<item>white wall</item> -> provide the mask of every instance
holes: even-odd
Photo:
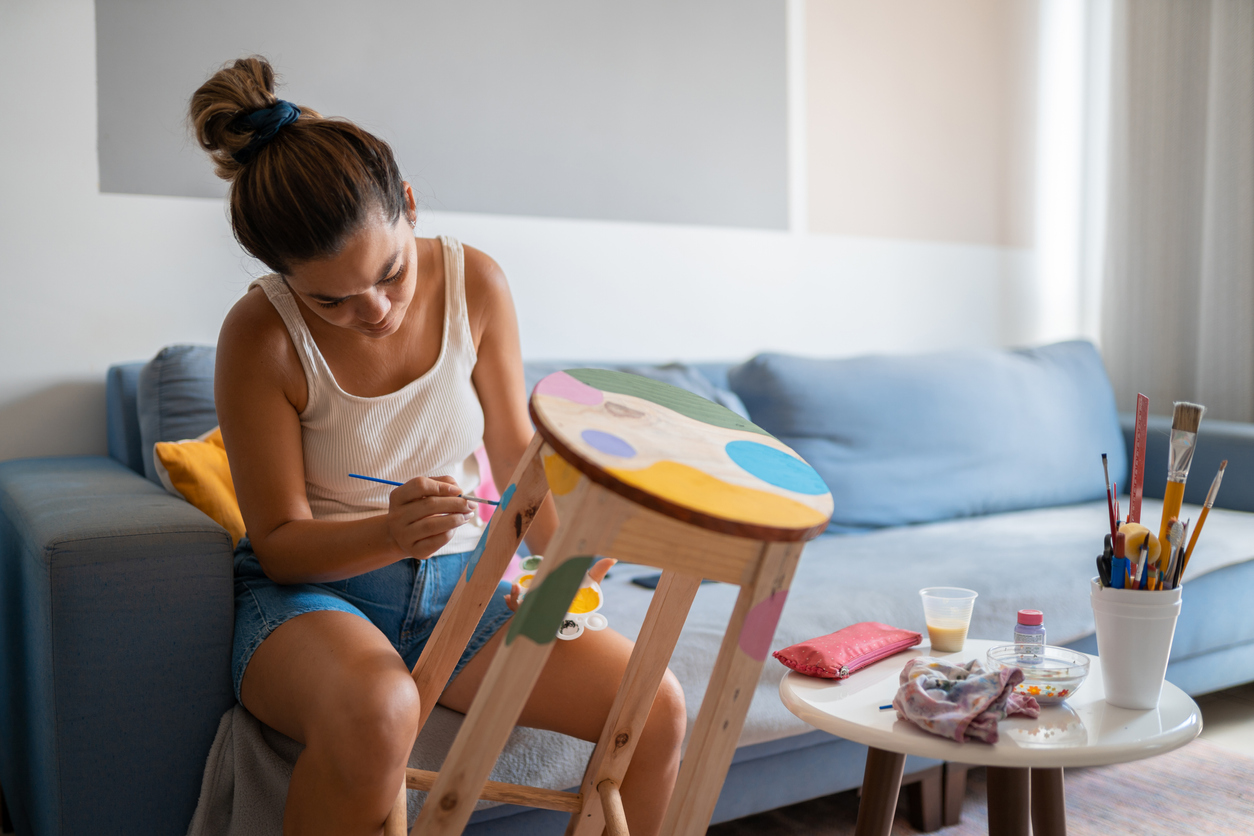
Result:
[[[222,205],[213,200],[100,194],[97,186],[94,5],[88,0],[13,0],[0,5],[0,172],[0,458],[104,451],[103,378],[109,364],[148,357],[170,342],[214,342],[223,315],[248,282],[250,265],[233,243]],[[764,349],[823,355],[997,345],[1014,338],[1001,312],[1025,271],[1025,252],[1000,246],[680,226],[426,212],[419,226],[423,233],[451,233],[495,256],[511,278],[529,358],[671,359],[742,358]]]

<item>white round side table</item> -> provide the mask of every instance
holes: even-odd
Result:
[[[881,706],[891,703],[898,688],[898,676],[909,659],[932,654],[927,643],[881,661],[840,681],[820,679],[792,672],[780,684],[781,699],[791,712],[815,727],[869,747],[856,836],[886,836],[890,831],[906,754],[988,767],[989,836],[1029,836],[1029,821],[1034,836],[1060,836],[1066,832],[1062,768],[1114,764],[1151,757],[1181,747],[1201,733],[1202,719],[1196,702],[1170,682],[1165,683],[1157,709],[1141,711],[1118,708],[1105,703],[1099,658],[1092,655],[1090,673],[1078,691],[1060,706],[1043,708],[1037,720],[1011,716],[999,723],[999,742],[993,745],[977,742],[960,743],[926,732]],[[959,664],[977,658],[986,668],[985,655],[990,648],[1007,642],[968,639],[962,652],[933,654]]]

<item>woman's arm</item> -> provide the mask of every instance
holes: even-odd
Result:
[[[215,372],[215,402],[241,511],[253,550],[267,576],[279,583],[324,582],[352,577],[384,566],[408,556],[428,557],[451,539],[454,529],[469,519],[470,503],[457,497],[461,490],[450,481],[422,478],[411,480],[391,493],[389,513],[357,521],[337,522],[313,519],[306,494],[299,415],[307,400],[307,386],[299,359],[278,313],[261,292],[250,292],[228,313],[219,338]]]
[[[472,377],[485,415],[484,441],[491,465],[495,483],[505,489],[534,434],[527,411],[527,394],[524,380],[517,318],[508,284],[502,270],[490,257],[472,247],[465,247],[466,288],[472,333],[477,351],[477,362]],[[550,498],[537,514],[526,536],[526,542],[533,553],[543,553],[557,526],[557,516]]]

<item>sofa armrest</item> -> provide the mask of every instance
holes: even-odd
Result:
[[[1201,425],[1184,499],[1185,503],[1200,505],[1204,502],[1206,494],[1222,460],[1228,460],[1228,466],[1215,506],[1242,511],[1254,511],[1254,424],[1204,419]],[[1144,496],[1162,499],[1165,487],[1168,450],[1172,418],[1168,416],[1150,416],[1148,423]],[[1130,467],[1133,459],[1135,415],[1131,413],[1119,413]]]
[[[47,833],[183,834],[195,808],[206,757],[221,714],[234,703],[230,664],[233,623],[232,547],[228,533],[196,509],[108,457],[73,457],[0,462],[0,724],[0,776],[19,831]]]

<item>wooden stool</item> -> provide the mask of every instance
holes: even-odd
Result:
[[[702,577],[741,586],[662,828],[665,834],[702,834],[707,827],[733,755],[803,544],[823,530],[834,506],[827,488],[815,471],[782,443],[731,411],[681,389],[641,377],[611,371],[578,369],[549,375],[537,385],[529,405],[537,431],[414,670],[425,722],[543,499],[553,494],[560,525],[439,773],[407,769],[406,785],[430,793],[412,832],[429,836],[461,833],[479,798],[571,812],[568,834],[598,836],[604,828],[616,836],[627,832],[618,790]],[[585,572],[599,555],[655,566],[663,571],[610,713],[577,794],[486,781],[541,671]],[[388,835],[405,832],[404,790],[385,829]]]

